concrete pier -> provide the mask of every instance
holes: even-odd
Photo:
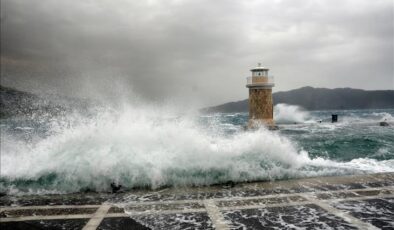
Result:
[[[185,188],[170,188],[157,191],[142,190],[126,192],[121,194],[99,193],[91,193],[60,195],[22,196],[4,196],[0,198],[0,226],[1,230],[12,229],[55,229],[59,228],[70,229],[170,229],[174,228],[215,229],[245,228],[250,229],[283,228],[296,228],[325,229],[329,228],[362,229],[393,228],[394,206],[394,173],[381,173],[379,174],[313,178],[282,181],[235,184],[234,187],[220,186]]]

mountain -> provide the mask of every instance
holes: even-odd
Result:
[[[380,90],[370,91],[358,89],[344,88],[330,89],[322,88],[305,87],[297,89],[283,92],[273,93],[274,104],[285,103],[287,104],[298,105],[308,110],[330,110],[353,109],[379,109],[394,108],[394,90]],[[77,111],[83,114],[88,114],[89,108],[99,105],[95,102],[89,101],[85,99],[79,99],[61,96],[51,95],[37,95],[7,87],[0,86],[0,118],[20,116],[36,117],[37,116],[55,116]],[[248,112],[248,99],[240,101],[232,102],[212,107],[201,109],[202,112]]]
[[[273,94],[274,104],[286,103],[287,104],[298,105],[308,110],[332,110],[355,109],[381,109],[394,108],[394,90],[366,90],[347,88],[341,88],[331,89],[323,88],[303,87],[298,89],[282,92],[277,92]],[[202,109],[201,111],[210,113],[211,112],[248,112],[248,99],[240,101],[227,103],[212,107]]]

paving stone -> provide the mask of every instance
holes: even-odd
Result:
[[[343,201],[339,203],[333,203],[332,205],[338,209],[347,211],[348,212],[355,217],[360,219],[382,229],[394,229],[394,198],[386,198],[384,199],[374,199],[351,201]]]
[[[368,191],[360,191],[354,192],[360,195],[361,196],[371,196],[382,195],[386,195],[393,194],[393,191],[385,190],[368,190],[370,191],[366,190]]]
[[[56,205],[98,205],[113,197],[114,195],[105,193],[101,194],[97,193],[90,193],[88,194],[83,193],[79,194],[72,194],[50,195],[40,195],[20,196],[14,197],[10,196],[6,196],[0,197],[0,206],[33,206]]]
[[[303,206],[295,206],[277,207],[258,209],[252,209],[229,211],[223,212],[225,219],[231,223],[230,225],[232,229],[295,229],[299,228],[310,229],[358,229],[338,217],[326,212],[321,208],[315,205],[305,205]]]
[[[126,211],[142,212],[147,211],[157,211],[174,210],[178,210],[197,209],[203,209],[204,205],[203,204],[195,203],[190,203],[172,204],[168,204],[164,203],[162,204],[146,204],[130,205],[126,205],[125,208]]]
[[[100,230],[127,230],[131,229],[136,230],[147,230],[151,229],[147,227],[130,218],[126,217],[116,217],[112,218],[104,218],[98,228]]]
[[[111,207],[108,212],[109,213],[124,213],[124,208],[115,207]]]
[[[3,230],[35,230],[41,229],[39,230],[45,229],[58,230],[56,229],[63,230],[65,229],[70,230],[77,229],[81,229],[85,226],[88,221],[88,219],[69,219],[65,220],[40,220],[34,221],[12,222],[4,222],[0,223],[0,229]]]
[[[332,193],[325,193],[317,194],[316,197],[318,199],[326,200],[327,199],[336,199],[358,197],[359,195],[352,192],[334,192]]]
[[[25,209],[19,210],[21,209],[15,210],[9,210],[3,211],[0,213],[0,217],[11,217],[32,216],[43,216],[64,215],[85,214],[92,214],[98,209],[96,208],[57,208],[55,209]]]
[[[214,229],[211,221],[207,213],[186,213],[182,214],[172,214],[152,215],[133,217],[136,220],[141,223],[150,228],[159,229],[186,229],[195,230],[202,229],[200,230],[210,229]]]
[[[306,201],[306,199],[302,197],[298,196],[289,196],[287,197],[267,198],[261,199],[257,199],[239,200],[233,199],[235,200],[218,201],[216,202],[218,207],[222,207],[241,206],[262,205],[279,204],[287,204],[290,202],[299,202]]]

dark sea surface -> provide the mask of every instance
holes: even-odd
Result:
[[[270,131],[263,128],[256,130],[244,130],[248,117],[248,113],[216,114],[180,113],[171,109],[154,106],[141,106],[129,107],[119,110],[98,108],[89,114],[78,113],[42,116],[16,117],[1,120],[1,157],[0,192],[10,194],[28,194],[67,193],[91,190],[96,191],[107,191],[112,180],[129,188],[157,188],[169,186],[191,186],[224,183],[229,181],[238,182],[270,180],[283,180],[295,178],[394,171],[394,109],[374,110],[320,111],[307,112],[296,106],[280,104],[275,107],[275,119],[280,129],[275,131]],[[339,119],[337,123],[331,123],[331,114],[338,114]],[[383,120],[391,125],[387,127],[378,126]]]

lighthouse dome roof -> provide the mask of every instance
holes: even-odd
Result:
[[[270,70],[268,68],[261,66],[261,63],[258,63],[258,66],[254,68],[253,67],[250,71],[254,72],[259,71],[266,70]]]
[[[260,66],[258,67],[252,68],[250,71],[254,72],[259,71],[265,70],[269,70],[269,68],[264,67]]]

